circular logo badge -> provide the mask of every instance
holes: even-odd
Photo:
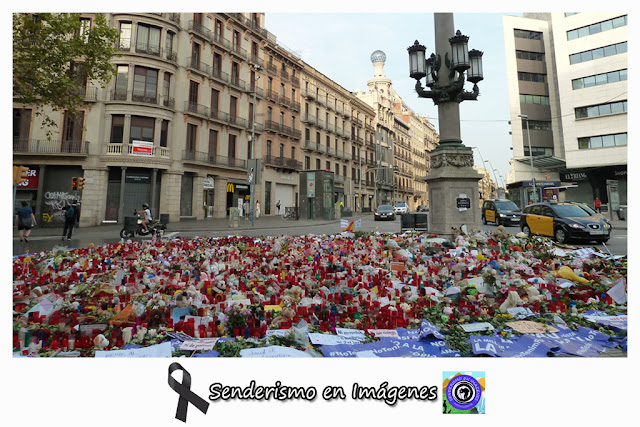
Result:
[[[467,375],[458,375],[449,382],[446,388],[446,394],[448,402],[457,409],[462,410],[467,410],[476,406],[480,400],[482,391],[479,382],[471,376]]]

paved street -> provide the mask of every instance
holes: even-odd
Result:
[[[279,216],[272,216],[255,219],[253,227],[249,221],[240,219],[239,228],[233,229],[229,228],[228,219],[211,219],[187,221],[169,224],[166,234],[167,237],[191,237],[204,235],[213,236],[225,236],[231,234],[242,234],[251,236],[272,235],[332,234],[342,231],[339,220],[286,220]],[[28,243],[19,242],[17,231],[14,227],[13,255],[50,250],[57,245],[64,245],[70,247],[85,247],[91,243],[98,244],[120,242],[119,232],[122,225],[112,224],[93,227],[77,228],[74,233],[71,241],[60,241],[62,229],[34,229]],[[374,221],[372,214],[365,214],[348,218],[348,220],[362,219],[360,231],[399,232],[401,223],[399,217],[394,221]],[[627,255],[627,225],[625,221],[613,220],[614,227],[610,241],[606,245],[610,252],[615,255]],[[495,225],[489,224],[481,226],[484,230],[491,231],[496,229]],[[514,234],[520,231],[518,227],[506,227],[507,232]],[[573,244],[579,247],[589,246],[604,249],[602,245],[592,244],[583,245]],[[150,237],[142,237],[136,236],[136,239],[150,239]]]

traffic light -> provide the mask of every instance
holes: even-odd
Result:
[[[78,189],[78,177],[72,177],[72,190],[75,191]]]
[[[84,187],[85,182],[85,178],[83,177],[79,177],[77,181],[77,190],[82,190]]]
[[[24,182],[28,182],[28,174],[29,168],[24,166],[13,166],[13,183],[14,185],[18,185]]]

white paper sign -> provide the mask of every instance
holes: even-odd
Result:
[[[278,336],[282,337],[286,335],[287,332],[289,332],[289,330],[283,329],[279,329],[275,330],[267,330],[265,336],[267,338],[271,336]]]
[[[368,329],[368,332],[379,338],[383,337],[390,338],[399,338],[399,335],[396,329]]]
[[[607,293],[617,304],[625,304],[627,301],[627,295],[625,291],[625,281],[621,277],[616,283]]]
[[[180,345],[180,350],[189,351],[212,350],[214,346],[219,339],[220,338],[204,338],[200,339],[196,339],[185,341]]]
[[[464,331],[467,332],[473,332],[490,330],[494,330],[494,328],[490,323],[486,322],[479,322],[477,323],[465,324],[461,325]]]
[[[167,358],[172,357],[172,347],[170,342],[167,341],[162,343],[146,347],[122,350],[100,351],[95,351],[95,357],[98,358],[158,358],[162,357]]]
[[[362,341],[356,340],[343,338],[336,335],[317,333],[308,333],[309,338],[312,344],[317,345],[327,345],[350,344],[360,344]]]
[[[254,358],[282,358],[305,357],[313,357],[308,353],[291,348],[279,346],[269,346],[267,347],[243,349],[240,352],[241,357]]]
[[[337,335],[341,337],[346,339],[351,340],[362,342],[365,338],[365,331],[363,330],[352,329],[342,328],[336,328]]]
[[[515,318],[519,319],[523,319],[530,316],[534,316],[534,313],[528,308],[519,307],[515,307],[513,308],[509,308],[507,309],[508,313],[512,315]]]

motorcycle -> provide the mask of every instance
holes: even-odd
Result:
[[[143,228],[141,216],[137,212],[133,212],[135,216],[131,217],[126,217],[124,226],[120,233],[120,238],[129,238],[133,237],[137,234],[141,236],[147,236],[165,232],[167,226],[159,220],[154,220],[147,224],[147,231]]]

